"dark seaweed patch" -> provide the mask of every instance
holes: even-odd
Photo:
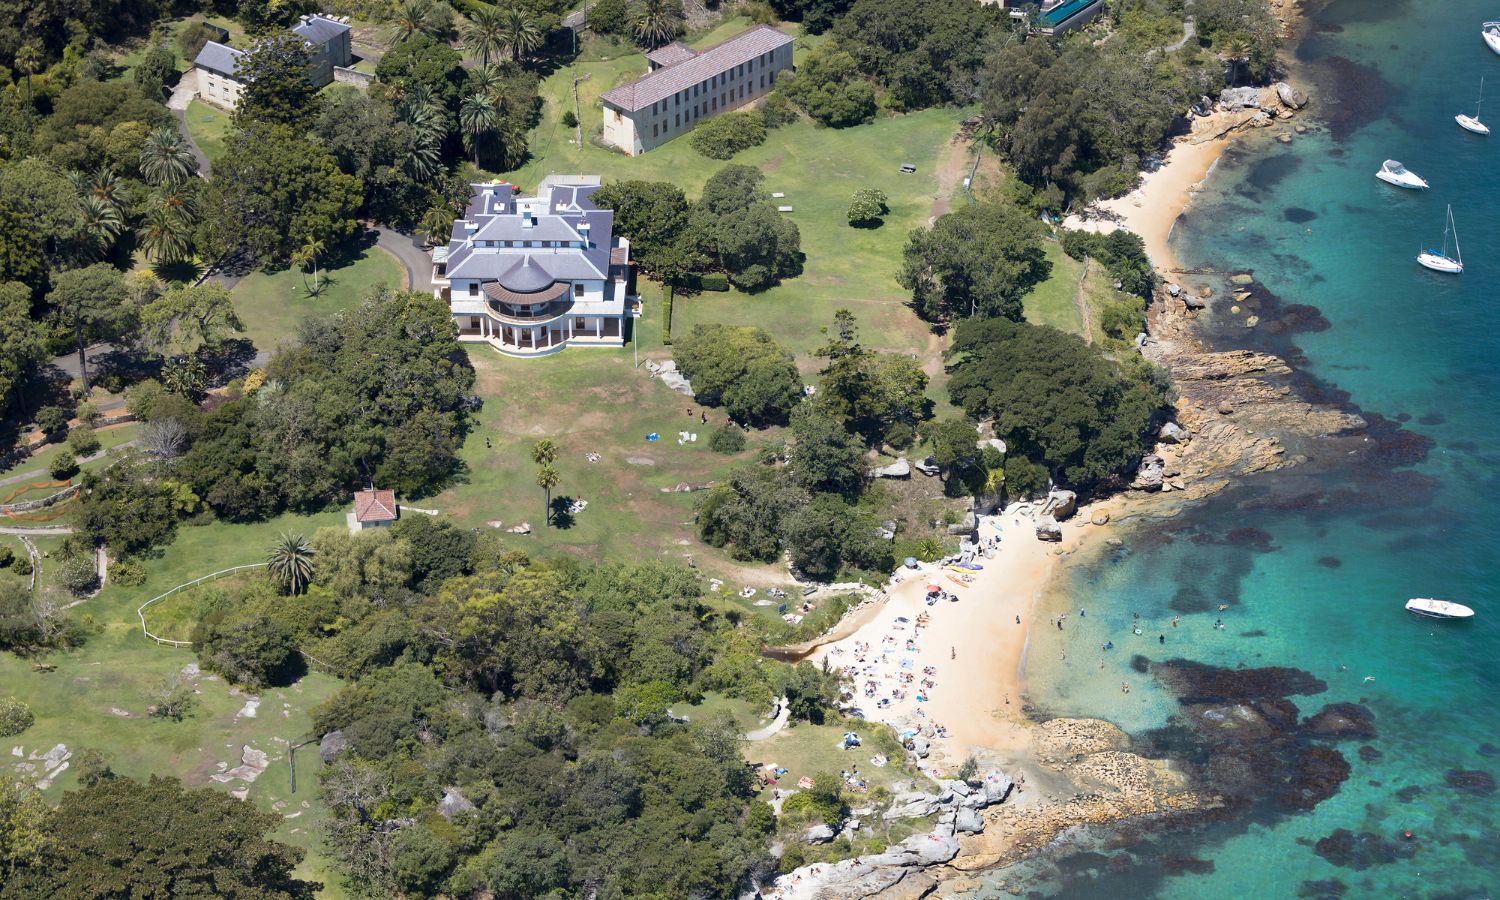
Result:
[[[1450,787],[1464,794],[1475,796],[1490,796],[1496,791],[1496,785],[1494,777],[1488,772],[1481,770],[1449,770],[1445,775],[1445,783]]]
[[[1422,795],[1426,791],[1423,787],[1416,785],[1412,785],[1397,790],[1394,794],[1395,798],[1400,802],[1405,803],[1409,803],[1417,797]]]
[[[1317,217],[1316,213],[1310,210],[1299,207],[1289,207],[1283,210],[1283,218],[1291,222],[1299,224],[1305,223],[1311,221]]]
[[[1418,423],[1425,426],[1437,426],[1445,423],[1445,417],[1439,413],[1433,412],[1422,416],[1418,419]]]
[[[1343,563],[1337,556],[1322,556],[1316,561],[1319,566],[1330,569],[1339,569]]]
[[[1358,754],[1361,759],[1366,762],[1379,762],[1383,757],[1383,753],[1379,749],[1369,745],[1364,745],[1358,748]]]
[[[1341,828],[1318,840],[1313,851],[1333,865],[1360,871],[1379,865],[1386,865],[1401,859],[1408,859],[1415,855],[1416,845],[1413,841],[1393,841],[1371,832],[1357,833]]]
[[[1337,900],[1343,896],[1349,887],[1337,879],[1327,879],[1325,880],[1311,880],[1303,881],[1298,890],[1298,897],[1313,900]]]

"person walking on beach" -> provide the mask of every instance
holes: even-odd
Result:
[[[956,660],[956,647],[950,645],[950,659]]]
[[[1018,614],[1017,616],[1016,614],[1015,619],[1016,624],[1021,624],[1021,618]]]

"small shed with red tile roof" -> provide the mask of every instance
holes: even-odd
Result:
[[[399,508],[392,490],[363,490],[355,493],[352,517],[353,530],[375,527],[388,526],[399,518]]]

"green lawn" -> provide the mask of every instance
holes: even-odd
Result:
[[[290,795],[286,758],[287,744],[311,736],[309,709],[337,689],[337,679],[312,673],[290,687],[264,691],[256,718],[238,716],[245,697],[232,695],[225,682],[204,674],[197,679],[199,708],[182,723],[159,721],[146,716],[147,690],[196,659],[190,651],[159,647],[142,636],[135,608],[144,600],[216,568],[259,561],[278,531],[310,532],[320,526],[342,523],[341,509],[313,517],[285,516],[269,522],[246,525],[218,523],[198,527],[182,526],[176,541],[159,558],[145,560],[148,582],[134,589],[111,585],[73,612],[98,630],[79,651],[50,654],[45,660],[57,667],[50,673],[33,670],[30,660],[0,654],[0,682],[5,693],[29,703],[37,723],[5,744],[43,752],[60,742],[74,752],[95,748],[109,754],[115,771],[133,777],[170,773],[191,785],[225,790],[245,786],[237,781],[225,786],[210,780],[220,761],[238,766],[241,746],[248,744],[269,753],[270,766],[251,787],[249,797],[261,807],[286,816],[277,838],[321,854],[319,824],[327,814],[318,801],[315,786],[319,763],[314,746],[297,752],[298,792]],[[325,896],[342,896],[326,859],[320,855],[307,860],[301,874],[326,882]],[[68,771],[45,792],[49,799],[77,786],[74,772]],[[46,553],[57,539],[40,539],[37,546]],[[6,771],[18,761],[6,755]]]
[[[312,274],[289,268],[271,273],[256,270],[244,278],[234,287],[233,298],[236,311],[246,326],[246,336],[261,350],[269,350],[295,339],[298,324],[306,318],[331,314],[354,306],[380,283],[399,289],[404,281],[404,269],[392,256],[371,245],[347,263],[332,263],[336,267],[319,269],[320,290],[316,296],[310,296],[308,288],[312,282]]]
[[[1049,240],[1044,245],[1047,258],[1052,264],[1052,276],[1024,299],[1025,318],[1035,324],[1047,325],[1076,334],[1082,334],[1083,324],[1077,305],[1079,282],[1083,272],[1083,265],[1064,254],[1059,244]]]
[[[28,476],[30,480],[50,482],[49,466],[55,457],[67,444],[50,442],[29,457],[8,468],[0,468],[0,477]],[[101,449],[105,451],[135,438],[139,427],[131,422],[123,425],[110,426],[96,431],[101,444]],[[16,482],[8,485],[0,485],[0,498],[4,497],[23,483]],[[85,470],[100,465],[103,461],[84,465]],[[16,502],[12,500],[0,502]]]
[[[211,163],[222,157],[225,149],[225,142],[231,127],[231,113],[197,99],[192,99],[186,113],[187,126],[194,142],[201,148]]]
[[[202,15],[195,15],[184,18],[157,22],[157,28],[165,30],[169,47],[177,58],[177,71],[186,72],[192,66],[192,59],[181,57],[181,50],[177,43],[177,37],[190,22],[205,20],[228,30],[230,34],[229,43],[235,46],[245,46],[243,27],[231,19],[220,17],[206,17]],[[151,47],[156,37],[154,33],[151,39],[135,38],[115,48],[114,64],[117,69],[116,80],[127,80],[133,77],[133,71]]]

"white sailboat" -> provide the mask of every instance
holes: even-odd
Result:
[[[1453,215],[1449,204],[1447,215],[1447,222],[1445,227],[1443,248],[1441,252],[1431,249],[1422,250],[1417,257],[1419,264],[1431,270],[1443,273],[1454,274],[1462,273],[1463,267]],[[1448,255],[1448,240],[1451,232],[1453,238],[1454,252],[1453,258]]]
[[[1483,23],[1482,30],[1482,36],[1485,42],[1495,53],[1500,54],[1500,21],[1491,21]]]
[[[1486,135],[1490,134],[1490,129],[1480,121],[1479,114],[1482,101],[1484,81],[1482,77],[1480,87],[1479,98],[1476,104],[1476,112],[1473,117],[1463,114],[1455,115],[1456,122],[1463,128],[1474,133]]]

